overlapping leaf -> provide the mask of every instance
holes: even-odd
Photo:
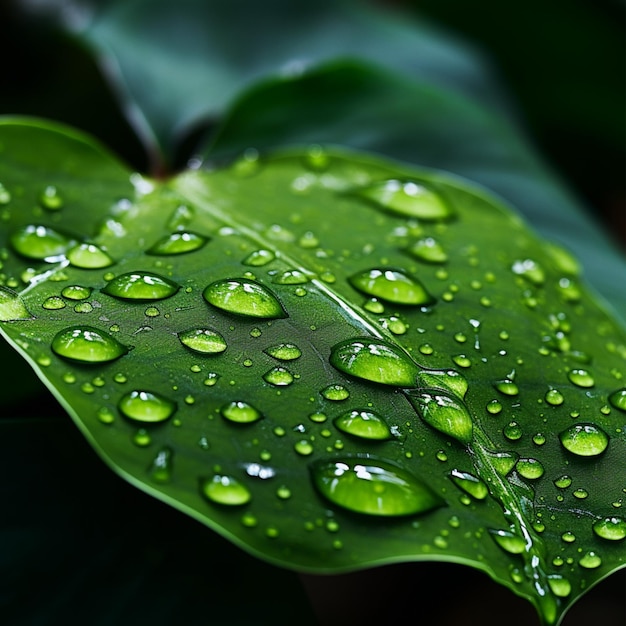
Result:
[[[625,486],[615,468],[624,466],[624,331],[591,300],[579,279],[577,263],[565,252],[538,239],[498,202],[461,181],[432,172],[407,169],[359,155],[314,150],[263,159],[251,152],[225,171],[190,171],[164,184],[133,175],[85,139],[46,125],[8,122],[2,125],[3,245],[2,333],[24,354],[102,456],[133,484],[194,516],[249,551],[275,563],[307,571],[341,571],[395,560],[444,559],[474,565],[532,601],[548,624],[555,622],[583,590],[623,564],[624,519],[619,514]]]

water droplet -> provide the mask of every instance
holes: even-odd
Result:
[[[42,207],[48,210],[53,211],[60,210],[63,206],[63,200],[56,187],[49,184],[42,192],[39,197],[39,201]]]
[[[71,248],[67,253],[67,258],[72,266],[84,269],[99,269],[111,266],[115,263],[109,254],[95,244],[87,243],[81,243]]]
[[[284,485],[280,485],[282,486],[279,486],[276,492],[277,497],[282,500],[286,500],[290,498],[292,494],[291,493],[290,489]]]
[[[408,329],[408,327],[403,320],[396,316],[391,316],[387,318],[383,318],[379,319],[381,326],[396,335],[402,335],[406,333]]]
[[[220,408],[220,412],[223,417],[232,422],[244,424],[256,422],[263,417],[257,408],[250,404],[242,401],[233,401],[224,405]]]
[[[363,293],[395,304],[424,306],[434,303],[434,299],[417,279],[410,276],[401,270],[389,268],[385,269],[373,268],[350,276],[348,280],[353,287]]]
[[[589,388],[594,386],[595,382],[591,374],[587,370],[581,369],[573,369],[568,372],[568,379],[574,384],[580,387]]]
[[[452,360],[457,366],[465,368],[469,368],[471,365],[471,361],[466,355],[460,354],[458,355],[453,355]]]
[[[154,273],[145,271],[137,271],[119,275],[110,281],[101,291],[111,296],[125,300],[158,300],[167,298],[174,295],[179,289],[180,285],[166,278]]]
[[[42,303],[42,307],[47,310],[59,310],[65,308],[66,304],[64,300],[59,296],[50,296]]]
[[[517,535],[510,531],[498,529],[489,529],[489,533],[496,543],[504,550],[512,554],[522,554],[526,549],[526,543],[522,536]]]
[[[58,355],[68,360],[85,363],[102,363],[112,361],[127,353],[128,349],[109,334],[90,326],[74,326],[58,332],[52,340],[51,348]]]
[[[574,425],[560,433],[559,437],[563,447],[574,454],[587,457],[592,456],[596,456],[604,452],[608,445],[609,441],[609,437],[600,427],[587,423],[583,423]]]
[[[97,417],[100,422],[104,424],[112,424],[115,420],[115,416],[113,412],[107,407],[100,407],[97,412]]]
[[[586,569],[593,569],[598,568],[602,564],[602,560],[600,556],[596,553],[592,551],[587,551],[579,560],[579,565]]]
[[[583,499],[587,498],[589,494],[588,493],[585,489],[581,488],[577,488],[573,493],[574,497],[578,499]]]
[[[446,370],[429,370],[423,369],[418,374],[418,383],[421,388],[441,389],[452,393],[462,399],[466,394],[468,387],[468,383],[464,376],[455,370],[450,369]]]
[[[571,543],[575,542],[576,538],[574,534],[570,531],[566,531],[561,535],[561,539],[565,542],[567,543]]]
[[[382,441],[387,440],[392,438],[391,430],[383,418],[379,415],[371,411],[358,409],[345,412],[334,419],[335,426],[341,431],[351,435],[365,439]]]
[[[453,482],[464,491],[476,499],[481,500],[485,499],[489,493],[486,484],[479,478],[469,473],[455,469],[450,473]]]
[[[363,306],[366,310],[372,313],[376,314],[380,314],[384,312],[384,305],[380,301],[375,298],[371,298],[366,301]]]
[[[544,445],[546,442],[546,436],[541,433],[537,433],[533,436],[532,440],[535,445],[540,446]]]
[[[294,444],[294,448],[297,453],[303,456],[308,456],[312,454],[314,450],[313,446],[310,441],[302,439],[298,441]]]
[[[620,389],[610,394],[609,399],[610,404],[614,407],[618,409],[626,412],[626,388]]]
[[[507,476],[514,467],[519,456],[515,453],[509,452],[495,452],[487,450],[486,453],[490,460],[490,463],[498,473],[500,476]]]
[[[564,403],[564,398],[562,394],[556,389],[551,389],[545,394],[545,399],[547,403],[553,406],[558,406]]]
[[[145,252],[150,255],[163,256],[183,254],[195,251],[201,248],[207,243],[208,239],[203,236],[193,232],[184,231],[180,231],[171,234],[161,239]]]
[[[552,574],[548,576],[548,584],[553,594],[558,597],[564,598],[570,595],[571,591],[571,583],[566,578],[559,574]]]
[[[234,506],[240,506],[248,503],[251,499],[251,493],[246,486],[231,476],[216,474],[210,479],[201,480],[201,492],[210,501],[221,505]]]
[[[346,457],[346,458],[319,461],[310,466],[314,484],[322,496],[334,504],[355,512],[377,516],[403,516],[427,512],[444,504],[442,500],[422,481],[402,468],[389,462],[371,458]]]
[[[348,390],[343,386],[339,384],[331,384],[321,390],[322,396],[328,400],[335,401],[341,401],[347,399],[350,395]]]
[[[227,312],[247,317],[271,319],[288,317],[286,313],[276,296],[264,286],[252,280],[242,278],[226,279],[216,281],[207,286],[202,295],[208,303]]]
[[[0,183],[0,205],[7,205],[11,200],[11,195],[10,193],[2,183]]]
[[[509,422],[503,429],[503,433],[506,438],[512,441],[515,441],[521,438],[523,434],[522,430],[518,423],[514,421]]]
[[[561,489],[565,489],[571,485],[572,481],[571,477],[566,475],[563,475],[554,481],[555,486],[556,486]]]
[[[46,261],[51,262],[55,262],[63,259],[66,251],[73,243],[69,238],[51,228],[41,225],[28,225],[13,233],[10,238],[11,244],[15,251],[26,258]]]
[[[223,336],[218,332],[214,330],[206,328],[192,329],[179,333],[178,337],[181,343],[195,352],[203,354],[218,354],[223,352],[227,349],[227,344]]]
[[[267,348],[264,352],[269,355],[279,360],[286,361],[294,360],[300,357],[302,353],[300,349],[293,343],[282,343]]]
[[[0,322],[13,321],[31,319],[33,317],[26,308],[26,307],[19,294],[11,289],[0,285]]]
[[[146,429],[140,428],[135,433],[132,438],[133,443],[139,447],[146,447],[150,445],[152,441],[152,439],[150,435]]]
[[[354,192],[357,196],[373,203],[384,210],[397,215],[418,218],[426,221],[447,219],[453,215],[452,209],[442,198],[438,193],[420,184],[413,182],[405,182],[398,180],[388,180],[376,182],[366,187],[360,188]]]
[[[291,384],[294,380],[294,376],[290,371],[283,367],[274,367],[268,371],[263,375],[263,379],[268,383],[277,386],[287,386]]]
[[[530,259],[528,259],[521,261],[516,261],[511,268],[514,273],[523,277],[534,285],[539,286],[543,285],[545,281],[545,272],[539,264]]]
[[[626,538],[626,520],[619,517],[608,517],[596,521],[593,525],[593,530],[597,536],[605,540],[618,541]]]
[[[155,392],[135,390],[124,395],[119,402],[118,407],[122,414],[129,418],[139,422],[154,423],[165,421],[175,413],[177,404],[175,402]]]
[[[66,287],[61,291],[61,295],[65,298],[71,300],[78,301],[87,299],[91,294],[91,288],[86,287],[78,285],[71,285]]]
[[[359,378],[378,383],[402,387],[415,387],[418,367],[407,355],[398,348],[381,340],[366,337],[342,341],[331,348],[330,363],[338,370]]]
[[[511,380],[507,378],[496,382],[494,385],[495,389],[501,393],[508,396],[514,396],[518,395],[519,391],[518,386]]]
[[[298,285],[303,284],[309,282],[309,278],[306,274],[299,270],[296,269],[292,270],[287,270],[275,275],[272,279],[273,284],[289,285]]]
[[[434,353],[434,349],[430,344],[426,343],[425,344],[421,344],[418,349],[419,349],[420,353],[426,355],[430,355]]]
[[[421,261],[436,264],[447,263],[448,257],[442,245],[434,239],[428,236],[427,238],[421,239],[411,245],[407,250],[412,256]]]
[[[439,431],[456,439],[466,444],[472,440],[473,427],[471,417],[466,407],[462,401],[443,394],[432,392],[424,391],[410,393],[408,396],[411,403],[416,409],[423,420],[428,424]]]
[[[530,480],[535,480],[541,477],[544,473],[543,465],[536,459],[532,458],[520,458],[516,464],[516,469],[521,476]]]
[[[149,473],[152,480],[158,483],[165,483],[170,481],[171,477],[173,462],[173,452],[171,448],[167,447],[162,447],[156,454],[149,469]]]
[[[561,278],[558,283],[558,288],[563,299],[567,302],[577,302],[581,299],[582,295],[580,289],[576,283],[576,282],[567,278]]]
[[[497,400],[493,399],[486,405],[486,409],[490,414],[495,415],[499,414],[502,411],[503,407],[501,403]]]
[[[442,462],[446,462],[448,459],[447,455],[444,450],[439,450],[435,455],[438,460]]]
[[[259,249],[249,254],[241,263],[248,266],[259,267],[263,266],[269,263],[275,259],[275,255],[272,251],[264,249]]]

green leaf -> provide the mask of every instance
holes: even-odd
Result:
[[[337,572],[401,560],[445,560],[472,565],[531,601],[547,624],[555,623],[582,592],[624,564],[624,518],[620,515],[626,447],[623,429],[625,333],[589,296],[570,254],[534,236],[500,201],[460,179],[432,171],[408,168],[361,154],[314,149],[263,157],[249,153],[226,170],[188,171],[165,183],[134,175],[89,140],[64,129],[41,123],[9,120],[0,125],[0,178],[7,193],[2,215],[3,286],[0,292],[2,331],[54,393],[101,456],[132,484],[196,518],[243,548],[275,564],[303,571]]]

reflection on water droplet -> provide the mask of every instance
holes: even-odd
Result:
[[[184,231],[180,231],[171,234],[161,239],[145,252],[150,255],[163,256],[183,254],[195,251],[201,248],[207,243],[208,239],[203,236],[193,232]]]
[[[453,216],[453,210],[438,193],[422,185],[415,182],[395,180],[378,181],[366,187],[358,189],[354,192],[357,196],[373,203],[381,209],[400,216],[414,217],[424,220],[441,220]]]
[[[389,462],[371,458],[346,457],[337,459],[319,461],[311,465],[311,471],[313,482],[319,493],[332,503],[355,512],[376,516],[400,516],[424,513],[445,504],[426,484],[402,468]]]
[[[129,418],[139,422],[154,423],[161,422],[166,420],[173,415],[176,410],[176,402],[173,401],[155,392],[135,390],[124,395],[119,402],[118,407],[122,414]]]
[[[167,447],[162,447],[156,454],[148,471],[152,480],[158,483],[168,483],[171,478],[173,462],[173,452],[171,448]]]
[[[514,273],[523,277],[536,286],[540,286],[544,284],[545,280],[545,272],[539,264],[530,259],[528,259],[521,261],[516,261],[511,268]]]
[[[91,326],[74,326],[58,332],[52,340],[51,349],[59,356],[72,361],[86,363],[103,363],[115,360],[128,352],[128,348],[107,333]]]
[[[486,498],[488,494],[488,489],[485,483],[479,478],[469,473],[454,469],[450,474],[453,482],[464,491],[473,497],[478,500],[482,500]]]
[[[429,236],[428,238],[421,239],[411,245],[407,250],[412,256],[421,261],[436,264],[447,263],[448,257],[442,245]]]
[[[289,343],[282,343],[267,348],[264,352],[269,355],[279,360],[286,361],[294,360],[300,357],[302,353],[300,349],[295,344]]]
[[[277,386],[287,386],[291,384],[294,380],[294,376],[290,371],[283,367],[274,367],[267,372],[263,375],[263,379],[268,383]]]
[[[0,285],[0,321],[4,322],[31,319],[32,317],[18,293],[4,286]]]
[[[224,405],[220,408],[220,412],[223,417],[228,420],[235,423],[246,424],[255,422],[259,420],[263,417],[256,407],[248,403],[241,401],[233,401]]]
[[[27,258],[51,262],[55,262],[63,259],[66,251],[73,243],[69,238],[51,228],[41,225],[28,225],[19,229],[12,234],[10,238],[11,245],[16,252]]]
[[[322,396],[328,400],[335,401],[341,401],[347,399],[350,395],[348,390],[343,386],[339,384],[331,384],[321,390]]]
[[[609,395],[609,401],[612,406],[616,408],[626,412],[626,388],[623,388],[616,391]]]
[[[561,442],[564,448],[576,455],[585,457],[596,456],[604,452],[608,445],[609,441],[608,435],[598,426],[587,423],[581,423],[573,426],[561,432],[559,436]]]
[[[408,393],[408,398],[422,419],[428,424],[439,431],[456,439],[466,444],[471,441],[473,432],[472,420],[466,407],[462,401],[443,394],[433,392],[424,391]]]
[[[593,530],[597,536],[603,539],[613,541],[619,541],[626,538],[626,520],[619,517],[607,517],[596,521],[593,525]]]
[[[192,329],[179,333],[178,337],[181,343],[195,352],[202,354],[219,354],[225,351],[227,347],[227,343],[221,334],[214,330],[206,328]]]
[[[380,441],[391,439],[392,435],[389,427],[383,418],[379,415],[371,411],[359,409],[345,412],[334,419],[334,423],[337,428],[343,432],[363,439]]]
[[[101,291],[111,296],[125,300],[158,300],[167,298],[172,296],[179,290],[180,285],[164,277],[154,273],[145,271],[137,271],[119,275],[110,281]]]
[[[88,299],[91,294],[91,288],[85,287],[78,285],[71,285],[64,288],[61,292],[62,296],[67,299],[76,301]]]
[[[431,305],[435,300],[417,279],[406,274],[403,270],[390,268],[373,268],[353,275],[348,278],[351,285],[360,292],[395,304],[410,305]]]
[[[204,299],[213,306],[227,312],[247,317],[270,319],[288,317],[286,313],[276,296],[266,287],[252,280],[241,278],[235,279],[225,279],[216,281],[207,286],[203,293]]]
[[[594,386],[595,382],[591,374],[587,370],[581,369],[573,369],[568,372],[568,379],[574,384],[580,387],[589,388]]]
[[[489,529],[490,535],[499,546],[504,550],[512,554],[522,554],[526,549],[526,543],[522,536],[517,535],[510,531],[498,529]]]
[[[520,475],[529,480],[535,480],[541,477],[544,473],[543,465],[536,459],[532,458],[520,458],[516,464],[516,469]]]
[[[373,382],[400,387],[416,387],[417,366],[407,355],[398,348],[381,340],[366,337],[342,341],[331,348],[330,363],[338,370],[356,377]]]
[[[102,249],[95,244],[85,243],[81,243],[71,248],[67,253],[67,258],[72,266],[84,269],[99,269],[111,266],[115,263],[112,258]]]
[[[420,387],[424,388],[437,389],[437,388],[452,392],[455,395],[462,399],[464,398],[468,388],[468,383],[464,376],[455,370],[450,369],[444,370],[430,370],[422,369],[418,375],[418,382]]]
[[[201,481],[201,493],[210,501],[221,505],[234,506],[240,506],[249,502],[252,496],[250,490],[242,483],[230,476],[217,474],[210,479],[205,479]]]
[[[570,595],[571,591],[571,583],[566,578],[559,574],[553,574],[548,576],[548,584],[553,594],[558,597],[564,598]]]

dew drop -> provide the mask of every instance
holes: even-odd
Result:
[[[573,426],[561,432],[559,437],[563,447],[573,454],[586,457],[595,456],[602,454],[608,446],[609,441],[609,437],[600,427],[587,423],[581,423]]]
[[[147,430],[142,428],[137,430],[134,434],[132,438],[133,443],[139,447],[147,447],[152,443],[152,439],[150,435]]]
[[[423,369],[418,374],[418,383],[421,388],[442,389],[450,392],[462,399],[464,398],[468,388],[468,384],[465,377],[455,370],[450,369],[446,370],[429,370]]]
[[[502,411],[503,407],[501,403],[496,399],[492,399],[486,406],[486,409],[490,414],[495,415],[499,414]]]
[[[379,300],[375,298],[371,298],[364,303],[363,307],[368,311],[375,314],[380,314],[384,312],[384,306]]]
[[[329,362],[338,370],[350,375],[373,382],[400,387],[415,387],[418,367],[407,355],[398,348],[381,340],[365,337],[340,342],[332,347]]]
[[[522,554],[526,549],[526,542],[521,536],[517,535],[510,531],[498,529],[489,529],[490,535],[497,544],[504,550],[512,554]]]
[[[306,274],[299,270],[296,269],[292,270],[287,270],[275,275],[272,279],[273,284],[289,285],[300,285],[309,282],[309,278]]]
[[[507,378],[496,382],[494,385],[495,389],[501,393],[508,396],[515,396],[519,394],[519,390],[517,385],[511,380]]]
[[[599,537],[606,540],[615,541],[623,540],[626,536],[626,520],[619,517],[607,517],[596,521],[593,525],[593,532]]]
[[[91,288],[86,287],[78,285],[70,285],[61,290],[61,295],[65,298],[71,300],[78,301],[87,299],[91,294]]]
[[[563,489],[567,488],[572,484],[572,480],[570,476],[566,475],[563,475],[554,481],[555,486],[561,489]]]
[[[72,266],[84,269],[99,269],[109,267],[115,263],[109,254],[95,244],[87,243],[81,243],[71,248],[67,253],[67,258]]]
[[[32,316],[27,309],[19,294],[11,289],[0,285],[0,321],[5,322],[32,319]]]
[[[156,454],[149,469],[150,478],[155,482],[162,483],[170,482],[173,466],[173,452],[171,448],[167,447],[162,447]]]
[[[523,433],[521,428],[517,422],[512,421],[506,425],[503,429],[503,433],[506,438],[512,441],[515,441],[521,438]]]
[[[259,410],[251,404],[241,401],[233,401],[224,405],[220,408],[220,412],[223,417],[231,422],[243,424],[252,423],[258,421],[263,417]]]
[[[397,215],[416,218],[429,221],[435,221],[450,218],[453,214],[452,208],[434,191],[420,184],[408,181],[404,182],[399,180],[378,181],[355,191],[355,195],[373,203],[381,209]]]
[[[304,439],[297,441],[294,445],[294,450],[302,456],[308,456],[312,454],[314,450],[313,446],[310,441]]]
[[[570,595],[571,591],[571,583],[566,578],[559,574],[553,574],[548,576],[548,584],[553,594],[558,597],[564,598]]]
[[[570,531],[566,531],[561,535],[561,539],[565,542],[567,543],[571,543],[575,542],[576,538],[574,534]]]
[[[56,187],[49,184],[42,192],[39,197],[39,201],[42,207],[48,210],[53,211],[60,210],[63,206],[63,200]]]
[[[512,271],[516,274],[521,276],[537,287],[544,284],[545,280],[545,272],[541,266],[536,262],[530,259],[520,260],[515,262],[512,267]]]
[[[288,317],[286,313],[278,299],[271,291],[261,284],[249,279],[239,278],[235,279],[224,279],[213,282],[204,289],[203,296],[206,301],[217,308],[230,313],[247,317],[270,319]]]
[[[260,267],[266,265],[275,259],[275,255],[272,251],[265,249],[259,249],[249,254],[241,263],[248,266],[256,267]]]
[[[486,453],[490,460],[490,464],[492,465],[499,475],[504,476],[508,475],[514,467],[519,456],[515,453],[509,452],[496,452],[487,450]]]
[[[578,563],[582,567],[586,569],[594,569],[598,568],[602,564],[602,560],[600,556],[596,553],[592,551],[588,551],[580,558]]]
[[[321,390],[322,396],[328,400],[333,401],[341,401],[347,399],[350,395],[348,390],[342,385],[338,384],[331,384]]]
[[[214,330],[206,328],[192,329],[179,333],[178,337],[181,343],[190,349],[197,353],[204,354],[219,354],[225,351],[227,347],[226,341],[220,333]]]
[[[426,355],[430,355],[434,353],[434,349],[430,344],[426,343],[420,345],[418,349],[419,349],[420,353]]]
[[[167,298],[172,296],[179,290],[180,285],[166,278],[154,273],[145,271],[137,271],[119,275],[110,281],[101,291],[111,296],[125,300],[158,300]]]
[[[409,400],[424,421],[437,430],[466,444],[472,440],[473,427],[470,415],[464,403],[458,399],[435,392],[423,391],[408,394]]]
[[[486,498],[488,494],[488,489],[485,483],[479,478],[469,473],[454,469],[450,474],[453,482],[460,488],[468,494],[478,500],[482,500]]]
[[[403,320],[396,316],[391,316],[387,318],[381,318],[379,321],[382,327],[390,331],[395,335],[402,335],[406,333],[409,328]]]
[[[319,461],[311,465],[311,471],[313,482],[320,494],[332,503],[354,512],[377,516],[403,516],[427,512],[444,504],[442,500],[422,481],[402,468],[389,462],[371,458],[346,457],[337,459]]]
[[[128,348],[107,333],[90,326],[74,326],[58,332],[52,340],[51,349],[59,356],[72,361],[86,363],[102,363],[112,361],[122,356],[128,352]]]
[[[283,367],[275,367],[267,371],[263,376],[263,378],[266,382],[275,386],[287,386],[291,384],[294,380],[294,376],[290,371]]]
[[[535,480],[541,477],[544,473],[544,467],[537,459],[531,458],[520,458],[516,464],[516,469],[521,476],[530,480]]]
[[[390,268],[373,268],[350,276],[348,280],[353,287],[364,294],[396,304],[409,305],[418,305],[422,306],[434,303],[434,299],[417,279],[410,276],[402,270]]]
[[[364,439],[381,441],[391,439],[392,435],[390,428],[384,419],[376,413],[371,411],[359,409],[344,412],[334,419],[335,426],[342,432]]]
[[[453,355],[452,360],[457,366],[465,368],[469,368],[471,365],[471,361],[466,355],[460,354],[458,355]]]
[[[574,490],[573,495],[578,499],[583,499],[587,498],[589,494],[586,490],[582,488],[577,488],[579,489]]]
[[[448,257],[442,245],[434,239],[430,237],[426,237],[417,241],[410,246],[407,251],[414,257],[419,260],[427,263],[438,264],[447,263]]]
[[[135,390],[123,395],[119,402],[118,407],[122,414],[129,418],[139,422],[156,423],[164,421],[173,415],[176,410],[176,402],[173,401],[155,392]]]
[[[545,401],[549,404],[553,406],[558,406],[564,403],[564,399],[563,394],[556,389],[550,389],[545,396]]]
[[[568,372],[568,379],[574,384],[580,387],[585,388],[590,388],[594,386],[595,382],[591,374],[587,370],[581,369],[573,369]]]
[[[201,480],[201,493],[210,501],[221,505],[232,506],[240,506],[248,503],[251,499],[251,493],[245,485],[234,478],[226,475],[216,474],[210,479]]]
[[[282,500],[286,500],[290,498],[292,494],[291,493],[290,489],[284,485],[280,485],[276,492],[277,497]]]
[[[148,249],[146,253],[150,255],[163,256],[176,255],[183,254],[195,251],[201,248],[207,243],[208,239],[205,237],[196,233],[187,231],[180,231],[171,234],[161,239]]]
[[[301,356],[302,352],[294,343],[281,343],[267,348],[264,352],[276,359],[284,361],[289,361],[297,359]]]
[[[97,417],[100,422],[107,425],[113,423],[115,420],[115,416],[111,410],[107,407],[100,407],[97,412]]]
[[[541,433],[537,433],[533,436],[532,440],[535,445],[540,446],[544,445],[546,442],[546,436]]]
[[[610,394],[608,399],[611,405],[616,408],[622,411],[626,411],[626,388],[620,389]]]
[[[12,246],[16,252],[25,257],[31,259],[42,260],[50,262],[55,262],[63,259],[66,252],[73,242],[67,237],[51,228],[41,225],[28,225],[12,233],[10,240]]]

